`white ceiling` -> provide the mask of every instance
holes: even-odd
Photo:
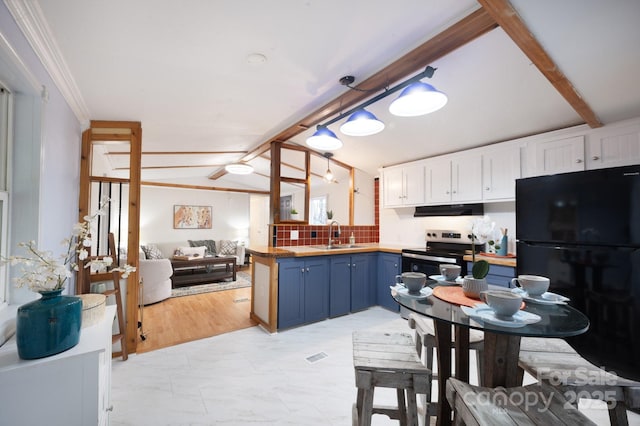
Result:
[[[143,151],[249,151],[348,90],[337,82],[342,75],[355,75],[356,85],[481,6],[473,0],[352,0],[347,2],[335,0],[191,0],[187,1],[127,0],[5,0],[11,3],[29,3],[41,15],[76,87],[77,113],[84,119],[141,121],[143,129]],[[396,118],[386,112],[393,95],[367,108],[388,126],[382,133],[360,139],[339,134],[339,122],[331,126],[345,144],[334,157],[376,176],[380,167],[583,123],[579,116],[499,27],[430,65],[438,69],[429,82],[450,97],[444,109],[424,117]],[[603,1],[599,0],[511,0],[524,22],[604,124],[640,115],[640,24],[640,1],[632,0]],[[208,167],[143,170],[143,179],[185,184],[268,189],[268,179],[259,175],[227,176],[215,181],[206,178],[220,168]],[[143,156],[143,166],[223,164],[241,158],[241,154],[216,155]],[[269,174],[269,160],[260,158],[253,163],[260,173]],[[247,62],[251,53],[262,53],[268,60],[260,65]],[[319,159],[314,167],[319,174],[326,170],[326,160]],[[312,129],[292,139],[302,145]],[[110,156],[111,165],[118,166],[118,157]]]

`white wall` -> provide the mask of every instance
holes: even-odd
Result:
[[[269,246],[269,207],[270,203],[269,196],[265,195],[253,194],[250,197],[250,227],[249,234],[251,245],[256,246]]]
[[[0,78],[16,96],[15,137],[12,160],[14,166],[12,172],[10,234],[9,252],[13,255],[17,242],[35,240],[40,248],[57,253],[63,252],[60,242],[71,233],[73,224],[77,222],[81,131],[81,124],[67,103],[14,21],[5,4],[0,1],[0,34],[9,48],[0,48]],[[31,291],[10,286],[8,298],[11,303],[22,303],[37,296]],[[69,282],[68,292],[74,293],[74,282]],[[42,88],[46,89],[47,97],[41,97]]]
[[[415,208],[406,208],[388,209],[380,208],[380,244],[399,244],[408,248],[425,246],[425,230],[430,229],[471,229],[471,221],[469,217],[425,217],[413,218]],[[496,228],[508,228],[509,244],[509,252],[515,252],[515,202],[505,202],[501,203],[488,203],[484,205],[485,215],[488,215],[496,224]]]
[[[375,225],[375,182],[374,177],[356,168],[354,179],[354,190],[357,190],[354,195],[354,225]]]
[[[240,193],[142,186],[141,194],[140,243],[157,243],[182,242],[186,244],[189,239],[193,240],[212,239],[216,240],[225,239],[242,241],[249,246],[249,195]],[[205,206],[212,206],[212,229],[173,229],[173,216],[174,206],[179,204]]]

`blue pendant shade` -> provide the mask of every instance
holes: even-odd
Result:
[[[341,148],[343,144],[332,131],[327,128],[328,127],[319,126],[315,133],[310,137],[306,141],[307,145],[319,150],[333,150]]]
[[[429,84],[418,81],[407,86],[395,100],[389,105],[389,110],[392,115],[409,117],[427,114],[438,110],[446,104],[448,99],[444,93],[439,91]]]
[[[385,126],[383,122],[378,119],[375,115],[364,109],[359,109],[351,115],[347,121],[340,126],[340,130],[343,134],[351,136],[366,136],[375,134],[381,132]]]

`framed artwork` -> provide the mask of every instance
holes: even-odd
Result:
[[[174,205],[174,229],[212,229],[212,207],[210,206]]]

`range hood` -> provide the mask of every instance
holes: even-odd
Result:
[[[414,217],[425,217],[448,216],[461,216],[484,215],[484,205],[480,203],[475,204],[460,204],[446,205],[424,206],[419,206],[415,208]]]

